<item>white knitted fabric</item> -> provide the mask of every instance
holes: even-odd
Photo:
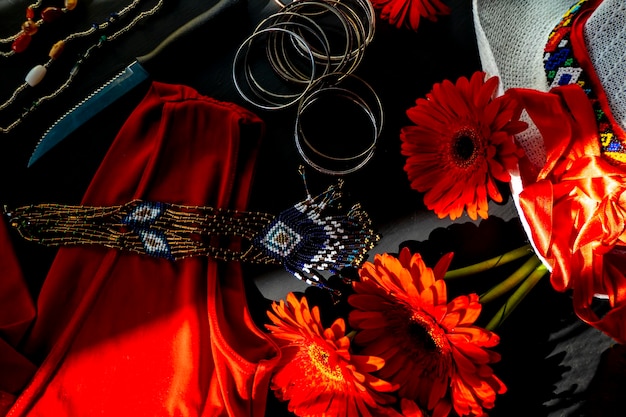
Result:
[[[548,91],[549,87],[543,65],[544,51],[549,35],[572,5],[575,0],[473,0],[473,17],[480,60],[483,70],[490,76],[496,75],[500,77],[500,88],[497,94],[502,94],[504,90],[516,87]],[[531,162],[540,167],[544,164],[546,158],[542,139],[536,127],[525,112],[521,118],[529,124],[529,129],[516,137]],[[522,224],[530,241],[534,246],[530,227],[519,205],[519,194],[523,188],[521,179],[518,172],[511,172],[511,186],[513,198]],[[542,258],[543,263],[550,268],[548,263]]]
[[[543,66],[544,49],[549,35],[575,0],[548,0],[544,1],[530,0],[473,0],[474,19],[481,62],[484,69],[493,75],[499,75],[504,88],[523,87],[546,91],[548,87]]]
[[[575,0],[473,0],[474,24],[482,69],[489,75],[499,75],[501,83],[500,94],[506,89],[517,87],[548,91],[549,87],[543,65],[544,51],[549,35]],[[516,137],[532,163],[541,167],[545,161],[545,151],[542,140],[535,126],[525,113],[521,118],[529,124],[529,129]]]
[[[569,8],[575,4],[577,0],[473,0],[474,25],[482,68],[490,75],[499,75],[501,82],[499,95],[506,89],[516,87],[528,88],[544,91],[549,90],[543,65],[544,49],[550,33],[560,21]],[[590,57],[607,97],[612,114],[618,124],[626,130],[626,0],[604,0],[589,17],[584,29],[585,41]],[[525,150],[531,162],[541,167],[546,159],[542,140],[536,128],[525,113],[521,119],[529,123],[529,128],[517,138]]]
[[[473,0],[473,18],[482,69],[489,75],[498,75],[502,83],[498,94],[509,88],[518,87],[547,91],[552,87],[548,85],[543,64],[544,50],[549,35],[571,6],[575,5],[576,0]],[[621,127],[626,129],[626,0],[604,0],[588,19],[584,29],[585,41],[590,57],[607,97],[612,114]],[[541,167],[545,161],[545,152],[541,135],[526,113],[521,119],[529,123],[529,128],[517,138],[532,163]],[[533,246],[531,230],[519,205],[519,193],[524,189],[518,172],[512,172],[511,186],[513,198],[523,226]],[[549,264],[542,258],[543,263],[549,268]]]
[[[599,79],[607,96],[609,106],[612,114],[616,121],[622,128],[626,128],[626,0],[604,0],[596,9],[585,24],[584,35],[589,55]]]

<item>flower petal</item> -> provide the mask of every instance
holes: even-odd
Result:
[[[525,128],[526,124],[518,120],[521,113],[519,104],[512,95],[492,97],[499,83],[498,77],[485,78],[485,72],[476,71],[470,79],[461,76],[454,84],[449,80],[434,84],[426,99],[417,99],[414,106],[406,112],[413,125],[403,127],[400,134],[402,155],[406,157],[405,169],[412,188],[424,194],[424,204],[441,218],[448,217],[454,220],[466,210],[471,219],[488,218],[488,197],[500,203],[503,199],[496,182],[510,182],[509,170],[515,167],[523,152],[512,136]],[[467,131],[473,131],[472,140],[473,152],[461,151],[457,141],[459,137],[465,137]]]

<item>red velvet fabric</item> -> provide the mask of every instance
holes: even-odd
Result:
[[[2,308],[0,315],[0,414],[11,416],[263,416],[270,375],[279,351],[252,322],[246,302],[240,265],[199,257],[174,262],[97,247],[66,247],[59,250],[35,304],[30,298],[6,232],[6,225],[0,223],[1,267],[0,293]],[[201,95],[191,88],[155,82],[118,134],[83,198],[83,205],[114,205],[137,199],[240,209],[245,209],[258,145],[263,133],[263,123],[257,116],[231,103],[223,103]]]

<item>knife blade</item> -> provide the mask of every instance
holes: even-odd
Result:
[[[47,129],[36,145],[27,165],[29,167],[73,132],[103,110],[121,98],[144,81],[148,79],[150,74],[146,66],[174,44],[189,36],[201,27],[215,21],[218,17],[222,17],[241,4],[244,0],[219,0],[216,4],[175,30],[163,40],[160,44],[147,54],[138,57],[129,65],[66,112]]]

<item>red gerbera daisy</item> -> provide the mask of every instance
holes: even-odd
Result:
[[[421,18],[425,18],[432,21],[436,21],[438,15],[446,15],[450,13],[450,8],[439,0],[371,0],[372,4],[375,9],[380,9],[380,15],[381,19],[386,20],[398,28],[406,27],[417,31]]]
[[[446,256],[433,270],[427,267],[419,254],[412,255],[408,249],[403,248],[398,258],[388,254],[376,255],[374,263],[366,262],[359,272],[361,280],[353,283],[355,292],[348,300],[353,309],[349,316],[350,324],[359,330],[354,341],[363,347],[362,353],[382,357],[386,365],[377,373],[381,378],[400,385],[398,396],[418,401],[420,406],[433,411],[433,417],[447,416],[452,407],[458,415],[483,415],[483,409],[493,407],[496,394],[504,393],[506,388],[502,381],[494,374],[490,364],[499,361],[500,355],[488,349],[499,344],[499,337],[494,333],[473,325],[481,310],[477,295],[459,296],[448,303],[445,282],[442,278],[451,258]]]
[[[273,303],[272,310],[268,315],[274,325],[265,325],[281,350],[281,359],[272,378],[272,388],[279,399],[289,401],[288,409],[299,416],[327,416],[340,417],[375,416],[387,414],[380,406],[396,400],[386,392],[394,391],[397,387],[369,374],[383,367],[384,361],[377,357],[351,354],[350,340],[345,334],[345,321],[339,317],[328,329],[323,329],[318,307],[309,308],[307,299],[303,297],[300,301],[291,293],[286,296],[286,302]]]
[[[493,99],[493,94],[499,82],[498,77],[492,77],[485,81],[485,73],[478,71],[469,79],[462,77],[454,84],[448,80],[435,84],[431,92],[424,98],[417,99],[415,106],[407,110],[407,116],[415,124],[401,128],[401,152],[407,159],[404,167],[413,189],[425,193],[423,202],[441,218],[448,216],[453,220],[459,217],[465,208],[472,219],[488,217],[488,197],[497,202],[502,202],[502,196],[495,181],[510,182],[509,170],[515,169],[523,151],[514,141],[513,135],[526,130],[527,124],[518,120],[520,113],[519,106],[508,93]]]

